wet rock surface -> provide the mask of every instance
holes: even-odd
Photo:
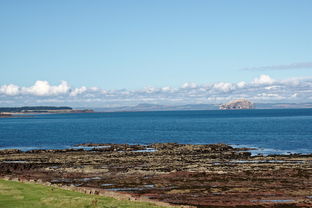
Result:
[[[3,155],[9,154],[20,153],[23,151],[16,149],[2,149],[4,150],[0,150],[0,155],[4,154]]]
[[[54,150],[34,150],[26,152],[15,151],[1,152],[0,157],[0,176],[5,177],[17,178],[29,180],[40,180],[54,184],[66,185],[80,187],[98,188],[125,193],[129,193],[134,196],[142,196],[173,204],[190,205],[201,208],[206,207],[312,207],[312,155],[289,155],[251,156],[247,149],[239,149],[223,144],[201,145],[190,145],[171,143],[146,145],[110,144],[81,144],[77,147],[92,147],[88,150],[80,149]]]

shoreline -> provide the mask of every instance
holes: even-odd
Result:
[[[301,155],[308,155],[312,153],[312,150],[310,151],[306,149],[302,150],[303,149],[293,150],[284,150],[280,149],[264,148],[251,145],[241,144],[243,145],[237,144],[229,144],[225,143],[230,147],[240,149],[244,149],[247,151],[251,152],[251,155],[254,156],[260,155],[264,156],[275,155],[292,155],[296,154]],[[85,144],[67,145],[56,145],[39,146],[0,146],[0,153],[1,151],[10,150],[20,150],[21,152],[25,152],[35,150],[69,150],[73,149],[90,150],[93,148],[97,147],[101,147],[101,145],[99,146],[95,144],[93,145],[85,145],[88,144],[94,144],[92,143],[83,143]],[[175,144],[186,145],[206,145],[215,144],[213,143],[177,143]],[[154,144],[152,143],[148,144],[136,143],[128,143],[125,145],[136,145],[148,147],[148,146]],[[110,145],[114,143],[108,143],[105,145]],[[123,145],[125,144],[121,144],[119,145]],[[218,143],[221,144],[223,143]]]
[[[56,150],[33,150],[26,152],[6,152],[0,151],[0,177],[20,178],[20,180],[33,181],[37,180],[60,186],[80,188],[97,189],[117,193],[128,194],[134,197],[141,197],[176,205],[183,205],[197,207],[209,206],[216,207],[231,207],[240,206],[251,207],[258,206],[268,207],[290,205],[294,207],[312,207],[312,201],[311,193],[312,183],[309,178],[312,174],[312,154],[302,155],[297,154],[291,155],[252,156],[247,148],[234,148],[224,144],[196,145],[169,143],[157,143],[146,146],[122,144],[80,144],[79,147],[84,146],[92,148],[88,150],[78,149]],[[148,148],[152,148],[157,151],[144,151]]]
[[[40,179],[36,180],[27,180],[20,178],[1,177],[0,180],[11,181],[23,183],[28,184],[36,184],[45,186],[49,187],[53,187],[65,190],[72,191],[85,194],[92,195],[96,195],[106,197],[110,197],[119,200],[126,200],[134,202],[145,202],[150,203],[154,205],[166,207],[171,208],[197,208],[193,206],[174,205],[167,203],[159,201],[153,200],[143,197],[135,197],[129,194],[125,193],[120,193],[112,191],[108,191],[103,189],[95,188],[84,187],[80,187],[61,185],[52,184],[48,182],[44,182]]]

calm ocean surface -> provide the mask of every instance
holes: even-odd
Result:
[[[283,154],[288,152],[297,153],[312,153],[312,109],[277,109],[272,110],[246,110],[224,111],[180,111],[158,112],[126,112],[104,113],[76,114],[65,114],[35,115],[32,117],[10,118],[0,118],[0,148],[19,148],[23,150],[43,148],[68,148],[72,145],[88,142],[97,143],[115,143],[146,144],[158,142],[170,142],[199,144],[208,143],[222,143],[260,148],[259,151],[263,153],[276,153]]]

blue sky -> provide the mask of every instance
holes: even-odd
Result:
[[[224,82],[225,83],[252,82],[264,74],[275,80],[286,80],[298,77],[306,79],[311,76],[312,64],[312,1],[306,0],[261,0],[256,1],[240,0],[233,1],[183,0],[132,1],[128,0],[100,1],[62,0],[44,1],[0,0],[0,88],[0,93],[8,92],[8,85],[19,86],[19,91],[34,86],[37,80],[50,82],[48,86],[59,86],[62,80],[69,85],[68,93],[82,87],[89,88],[96,87],[103,90],[143,90],[147,87],[160,88],[166,87],[179,88],[185,83],[191,82],[202,85]],[[2,100],[13,101],[13,97],[3,97]],[[6,95],[16,96],[20,93],[6,93]]]

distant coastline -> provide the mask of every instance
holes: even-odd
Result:
[[[0,118],[5,118],[13,116],[11,115],[13,114],[0,112]]]
[[[143,103],[138,105],[130,106],[107,107],[97,107],[91,108],[96,112],[140,112],[163,111],[180,111],[197,110],[195,111],[202,110],[219,110],[221,104],[196,104],[174,105],[167,105],[157,104]],[[303,109],[312,108],[312,103],[253,103],[253,105],[252,109]]]
[[[24,106],[22,107],[0,107],[0,117],[11,117],[14,115],[36,114],[51,114],[70,113],[90,113],[95,112],[91,109],[81,109],[83,110],[78,109],[74,109],[70,107],[64,106],[66,107],[46,106]]]
[[[76,113],[83,113],[106,112],[146,112],[169,111],[195,111],[216,110],[220,110],[220,106],[225,104],[196,104],[174,105],[167,105],[157,104],[143,103],[132,106],[105,107],[77,107],[75,110],[71,107],[65,106],[61,107],[53,106],[34,106],[12,107],[0,107],[0,118],[15,117],[13,116],[36,114],[53,114]],[[312,103],[253,103],[252,108],[237,108],[234,110],[251,109],[307,109],[312,108]],[[230,108],[228,109],[221,109],[224,110],[233,110]]]

